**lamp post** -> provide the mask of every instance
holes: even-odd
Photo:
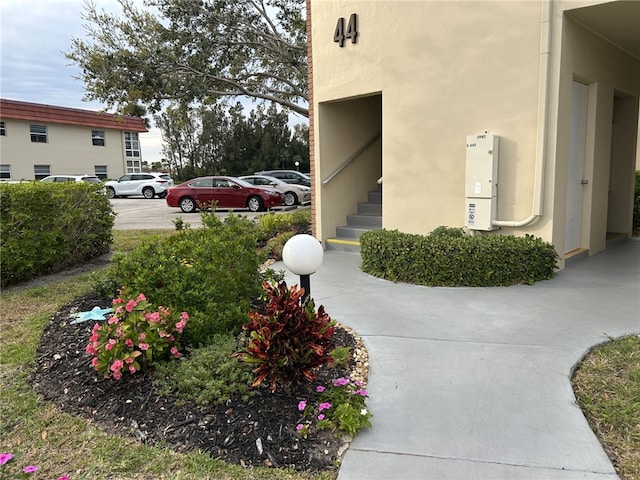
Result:
[[[314,273],[322,264],[324,251],[322,246],[318,240],[312,236],[307,234],[299,234],[294,236],[286,242],[283,248],[282,257],[287,268],[293,273],[300,276],[300,285],[304,290],[304,294],[302,298],[302,304],[306,303],[310,294],[310,275]]]
[[[300,165],[299,161],[295,161],[295,165],[298,172],[299,170],[299,165]]]

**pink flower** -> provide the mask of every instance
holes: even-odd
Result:
[[[120,304],[120,303],[124,303],[124,300],[122,298],[118,297],[118,298],[113,299],[113,305]]]
[[[359,381],[356,381],[354,382],[356,386],[362,387],[363,386],[363,382]]]
[[[363,396],[367,396],[367,391],[363,389],[361,389],[356,391],[353,393],[359,395]]]
[[[70,480],[70,477],[66,475],[60,477],[58,477],[57,480]]]
[[[325,416],[324,414],[319,414],[317,417],[317,419],[321,421],[322,420],[326,417]]]
[[[117,380],[121,379],[121,375],[122,376],[120,372],[118,371],[116,372],[114,372],[113,377]]]
[[[4,453],[0,454],[0,465],[4,465],[10,461],[13,457],[14,456],[10,453]]]
[[[189,318],[189,314],[188,316],[187,312],[182,312],[181,315],[181,319],[185,321],[186,322]]]
[[[331,404],[329,402],[319,403],[318,410],[321,411],[322,411],[326,409],[330,409],[331,408]]]
[[[299,411],[303,411],[306,407],[306,401],[302,400],[304,401],[300,401],[298,405],[298,409]]]
[[[95,323],[92,329],[92,332],[95,333],[96,331],[101,329],[101,328],[100,324],[96,323],[96,325]]]
[[[116,359],[112,364],[110,367],[110,370],[114,372],[119,372],[122,368],[124,364],[122,360],[118,359]]]
[[[123,311],[123,310],[122,306],[118,306],[113,314],[118,316],[122,315]]]
[[[138,303],[134,300],[129,300],[126,305],[125,308],[127,312],[132,312],[136,306],[137,304]]]
[[[170,350],[171,354],[176,358],[179,358],[180,356],[180,354],[177,348],[178,347],[173,346]]]
[[[95,368],[98,363],[98,358],[96,357],[94,357],[91,362],[92,367],[94,367]]]
[[[113,344],[109,342],[105,346],[105,350],[110,351],[113,347],[115,343],[115,341]]]
[[[93,345],[93,343],[89,343],[85,348],[85,352],[90,355],[97,355],[97,351]]]
[[[134,345],[132,340],[130,339],[126,339],[125,341],[125,345],[130,348],[133,348]]]
[[[143,301],[147,300],[146,299],[145,295],[141,293],[140,293],[137,298],[137,300],[138,302]]]
[[[321,393],[325,391],[325,387],[323,386],[317,386],[316,389],[317,392]]]
[[[156,323],[160,322],[160,316],[159,312],[154,312],[152,313],[147,313],[145,316],[145,317],[148,321]]]
[[[304,428],[303,424],[299,424],[296,426],[296,430],[300,431],[301,430]]]
[[[108,319],[107,323],[110,325],[117,323],[118,323],[119,319],[118,317],[114,316],[113,316]]]
[[[138,336],[139,341],[144,340],[146,337],[146,335],[143,331],[141,334],[140,332],[139,338]]]
[[[177,323],[175,327],[178,332],[181,333],[186,325],[186,320],[182,319]]]
[[[91,342],[95,342],[99,340],[99,334],[97,333],[93,333],[95,334],[92,334],[89,340]]]
[[[33,473],[38,471],[38,467],[34,465],[29,465],[31,466],[25,466],[23,469],[24,473]]]
[[[128,357],[125,359],[125,363],[130,364],[134,362],[134,359],[132,357]]]
[[[336,386],[341,386],[348,385],[349,383],[349,379],[344,377],[342,377],[338,379],[333,381],[333,385]]]
[[[129,367],[129,371],[132,375],[133,374],[137,371],[136,370],[135,366],[131,365]]]
[[[149,349],[149,344],[141,342],[139,345],[138,345],[141,350],[145,351]]]

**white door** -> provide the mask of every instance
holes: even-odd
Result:
[[[584,180],[584,171],[587,129],[588,101],[588,86],[574,80],[572,92],[572,109],[568,167],[566,222],[565,252],[570,252],[581,247],[582,212]]]

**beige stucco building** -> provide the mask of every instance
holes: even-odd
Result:
[[[117,116],[112,114],[4,99],[0,99],[0,180],[34,180],[57,174],[94,174],[101,178],[116,178],[126,173],[141,172],[142,160],[139,133],[148,132],[141,118]]]
[[[359,226],[351,236],[340,232],[347,218],[368,201],[367,196],[381,181],[381,227],[424,235],[439,226],[467,226],[479,234],[533,234],[553,243],[563,260],[578,252],[596,253],[606,248],[608,237],[631,236],[634,174],[638,160],[638,110],[640,94],[640,1],[569,0],[491,1],[313,0],[307,1],[312,154],[314,233],[327,247],[356,240]]]

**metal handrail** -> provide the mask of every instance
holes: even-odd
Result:
[[[322,182],[323,186],[327,184],[354,160],[381,137],[381,132],[378,132],[368,141],[354,153],[340,166],[330,175]]]

